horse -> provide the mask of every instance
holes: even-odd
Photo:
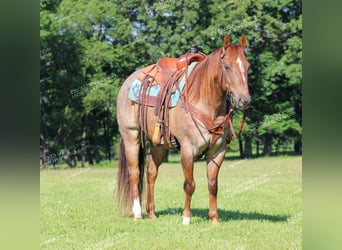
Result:
[[[179,148],[182,168],[184,176],[184,183],[183,187],[185,198],[185,202],[182,217],[182,224],[186,225],[190,224],[191,213],[190,208],[192,196],[195,190],[195,181],[193,175],[194,161],[205,155],[206,159],[207,179],[209,195],[209,209],[208,216],[213,224],[220,224],[217,207],[218,175],[221,165],[225,157],[227,140],[235,134],[231,122],[231,112],[233,107],[245,111],[249,106],[251,99],[248,88],[247,75],[249,63],[245,55],[246,41],[245,35],[241,36],[238,44],[231,43],[229,36],[225,35],[223,39],[223,45],[214,51],[196,65],[191,74],[187,77],[185,89],[182,94],[186,105],[182,105],[180,100],[175,107],[168,109],[168,126],[170,133],[176,138]],[[134,220],[142,219],[142,209],[141,205],[145,167],[146,149],[143,143],[144,137],[151,142],[158,118],[155,114],[153,107],[146,107],[145,114],[145,124],[142,126],[139,105],[128,98],[129,93],[132,83],[141,73],[141,69],[131,74],[123,83],[117,97],[117,119],[120,135],[119,164],[117,176],[117,198],[121,208],[125,211],[132,209],[134,216]],[[158,173],[158,168],[164,160],[168,149],[174,149],[170,143],[158,144],[150,143],[150,151],[146,174],[147,184],[147,192],[146,211],[150,219],[156,219],[154,200],[154,186]]]

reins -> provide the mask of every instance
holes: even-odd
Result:
[[[240,126],[239,132],[238,135],[236,135],[231,119],[229,119],[229,124],[231,128],[232,134],[233,137],[235,138],[239,138],[242,132],[245,122],[246,113],[244,111],[242,119]],[[232,109],[228,112],[233,112],[233,109]]]
[[[212,146],[219,138],[224,132],[226,128],[230,127],[231,131],[232,137],[237,138],[241,136],[245,122],[246,113],[244,111],[243,115],[238,134],[235,133],[235,131],[234,127],[232,123],[232,114],[234,110],[233,109],[229,109],[229,110],[225,116],[223,121],[215,123],[211,118],[202,112],[193,105],[187,102],[188,112],[189,110],[190,115],[196,126],[198,125],[206,129],[212,134],[212,138],[211,142]],[[231,140],[231,138],[230,138],[227,140],[228,144]],[[200,120],[200,123],[196,122]]]

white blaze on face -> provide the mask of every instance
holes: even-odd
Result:
[[[237,59],[237,63],[239,66],[242,76],[244,82],[246,82],[245,75],[245,70],[243,66],[243,64],[239,56]]]

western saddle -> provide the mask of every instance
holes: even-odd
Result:
[[[199,51],[197,46],[193,45],[190,51],[178,58],[162,58],[157,61],[157,63],[143,68],[137,78],[141,81],[140,93],[138,98],[139,110],[139,120],[142,128],[147,132],[147,111],[146,113],[147,106],[153,106],[155,114],[159,119],[156,125],[152,139],[152,144],[157,145],[164,144],[165,142],[172,148],[178,148],[179,146],[176,138],[170,133],[169,126],[169,120],[168,113],[171,96],[177,89],[181,95],[181,99],[183,107],[187,112],[187,109],[184,101],[184,97],[179,88],[179,80],[184,73],[185,81],[187,81],[188,67],[192,62],[202,62],[206,57],[206,55]],[[160,91],[156,97],[148,96],[149,88],[156,85],[160,85]],[[145,138],[141,137],[143,141]]]

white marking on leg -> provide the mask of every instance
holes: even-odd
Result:
[[[242,61],[241,60],[239,56],[237,59],[237,62],[239,66],[242,76],[244,82],[246,82],[245,77],[245,72]]]
[[[132,208],[134,215],[134,220],[139,219],[141,219],[142,218],[141,213],[141,208],[139,198],[138,199],[134,199],[133,206],[133,210]]]
[[[187,217],[183,216],[183,219],[182,224],[185,225],[189,225],[190,223],[190,217]]]

